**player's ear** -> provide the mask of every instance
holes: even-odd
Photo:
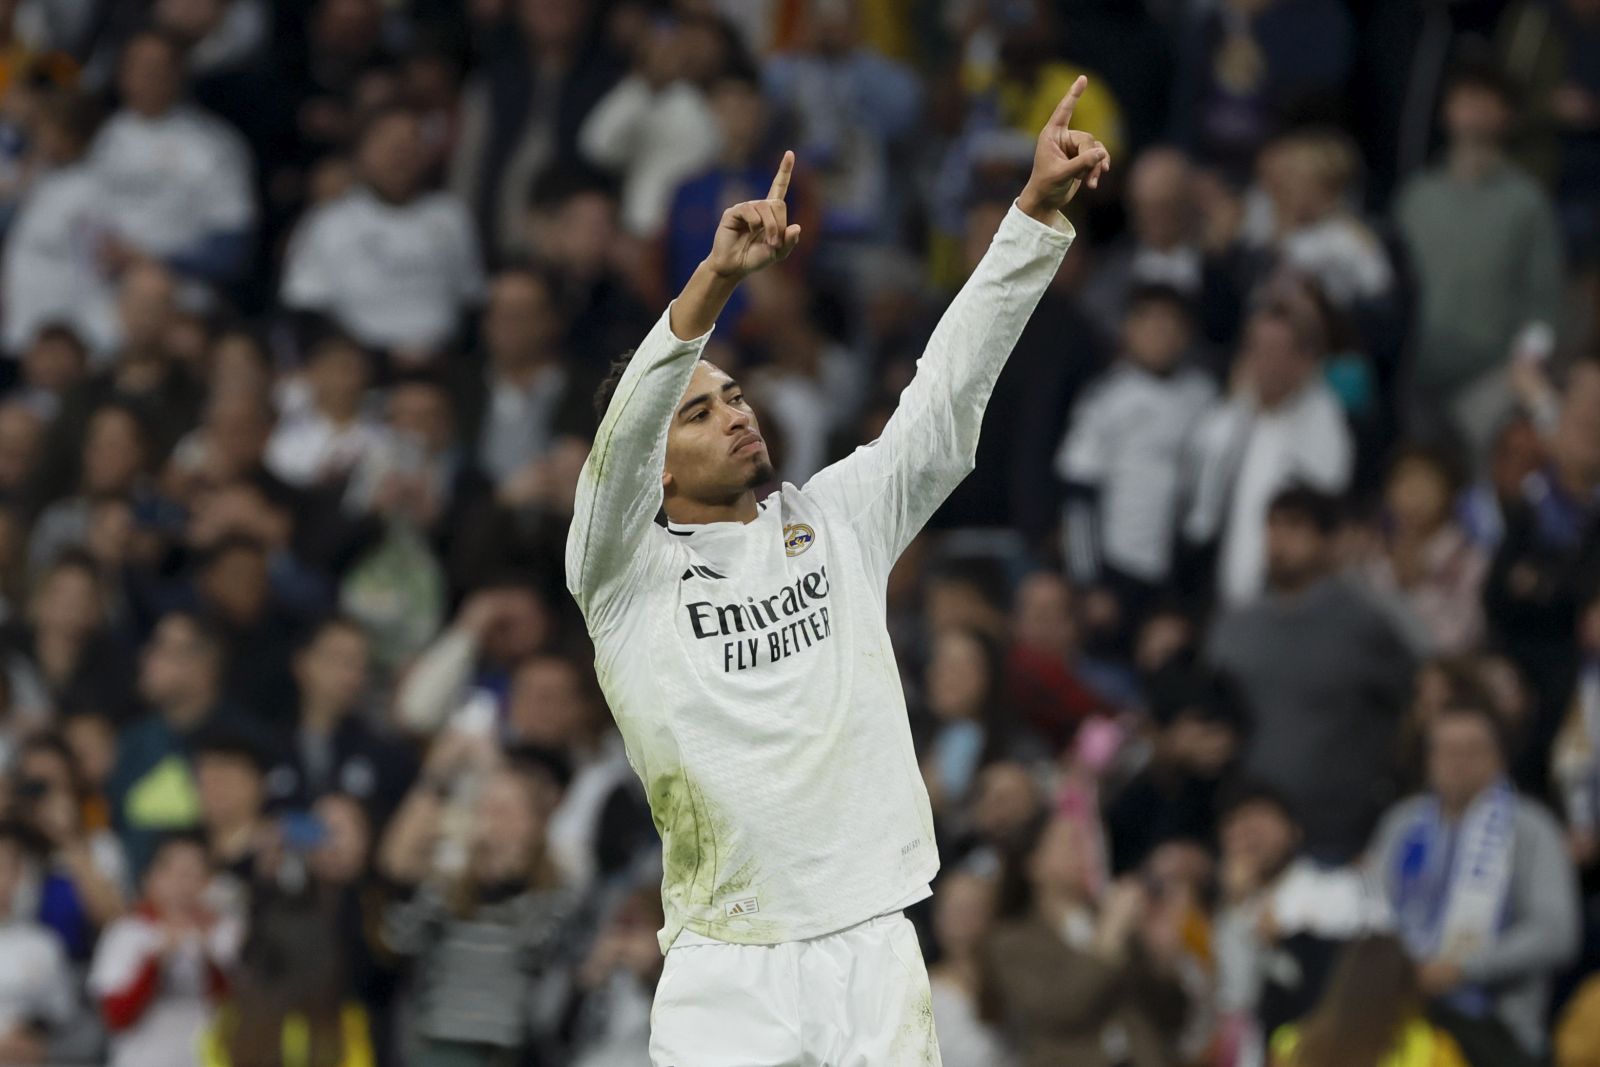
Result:
[[[674,483],[671,474],[664,471],[662,475],[662,487],[664,494],[669,494]]]

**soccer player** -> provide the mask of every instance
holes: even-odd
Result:
[[[738,204],[724,212],[707,258],[635,352],[621,360],[597,398],[604,415],[581,477],[566,555],[567,580],[594,641],[598,675],[663,839],[664,966],[652,1013],[651,1056],[657,1067],[893,1067],[939,1063],[928,982],[906,906],[927,897],[938,865],[929,801],[918,768],[884,613],[890,567],[933,512],[973,467],[983,411],[1004,362],[1075,235],[1060,211],[1084,183],[1095,188],[1111,162],[1102,143],[1069,125],[1087,81],[1079,78],[1041,132],[1030,177],[975,272],[946,312],[882,436],[797,487],[788,484],[759,502],[754,491],[774,476],[758,421],[733,378],[699,358],[714,323],[739,280],[789,256],[801,238],[783,203],[795,160],[786,152],[767,198]],[[666,529],[653,523],[664,504]]]

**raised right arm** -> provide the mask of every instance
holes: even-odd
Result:
[[[683,290],[641,344],[623,374],[601,422],[580,477],[566,551],[567,586],[592,626],[622,601],[648,563],[649,529],[661,504],[667,435],[673,413],[681,400],[715,322],[741,279],[788,256],[798,243],[800,226],[788,224],[784,200],[794,165],[793,153],[786,153],[767,199],[736,204],[724,213],[710,250]]]

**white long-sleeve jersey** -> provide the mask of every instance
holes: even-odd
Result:
[[[753,522],[656,526],[668,428],[709,335],[680,341],[664,315],[639,348],[617,387],[580,478],[566,557],[567,580],[594,640],[597,673],[663,838],[664,952],[683,930],[726,943],[771,944],[827,934],[922,899],[938,867],[930,805],[915,758],[899,674],[886,625],[886,581],[891,566],[925,522],[973,466],[983,412],[1002,366],[1074,237],[1067,221],[1045,226],[1012,207],[976,271],[945,313],[880,439],[816,474],[802,489],[786,483],[763,502]]]

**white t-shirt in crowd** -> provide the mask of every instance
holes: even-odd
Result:
[[[152,964],[160,969],[155,992],[133,1025],[112,1035],[109,1067],[199,1067],[200,1040],[214,1013],[209,968],[227,969],[237,960],[243,937],[243,926],[233,917],[219,918],[207,932],[190,936],[173,952],[164,952],[162,926],[142,910],[117,919],[101,934],[86,982],[91,995],[99,999],[123,993],[136,985],[143,971]]]
[[[1002,367],[1072,240],[1070,225],[1043,226],[1013,206],[976,271],[946,312],[881,438],[820,472],[802,487],[786,484],[766,499],[751,522],[656,526],[668,428],[709,336],[681,341],[664,313],[623,375],[581,475],[567,548],[566,577],[595,644],[597,674],[663,837],[663,951],[685,930],[698,937],[743,944],[774,944],[829,934],[924,899],[938,863],[930,805],[914,751],[901,681],[886,623],[886,583],[891,567],[933,512],[973,467],[984,409]]]
[[[32,341],[42,327],[59,322],[73,327],[93,353],[108,354],[116,347],[118,331],[114,288],[97,269],[96,244],[104,224],[100,190],[89,167],[77,164],[40,175],[26,197],[5,242],[0,303],[3,313],[5,350],[18,356]]]
[[[250,152],[244,140],[226,124],[193,106],[179,105],[155,120],[124,110],[107,122],[94,140],[87,160],[101,189],[103,215],[124,239],[153,256],[165,258],[193,251],[211,236],[248,233],[254,226],[256,210],[252,186]]]
[[[0,993],[0,1035],[40,1019],[53,1026],[64,1026],[75,1014],[77,1003],[75,981],[64,950],[55,934],[47,927],[32,921],[0,920]]]
[[[363,417],[339,426],[315,408],[281,419],[269,440],[264,458],[265,464],[272,473],[292,486],[304,488],[320,484],[326,477],[345,474],[353,470],[369,455],[387,445],[387,431],[381,423]]]
[[[1219,402],[1197,427],[1194,446],[1199,472],[1194,504],[1186,524],[1190,538],[1199,542],[1220,532],[1219,591],[1225,604],[1236,607],[1257,597],[1265,587],[1266,518],[1274,495],[1286,488],[1300,484],[1332,495],[1344,492],[1352,475],[1354,446],[1348,424],[1336,397],[1322,381],[1314,380],[1274,410],[1262,411],[1250,400],[1238,397]]]
[[[430,347],[445,343],[455,334],[463,308],[482,299],[485,284],[477,240],[465,205],[451,194],[436,191],[403,204],[386,203],[362,187],[308,214],[291,243],[281,298],[290,308],[327,313],[362,344],[375,348]]]

